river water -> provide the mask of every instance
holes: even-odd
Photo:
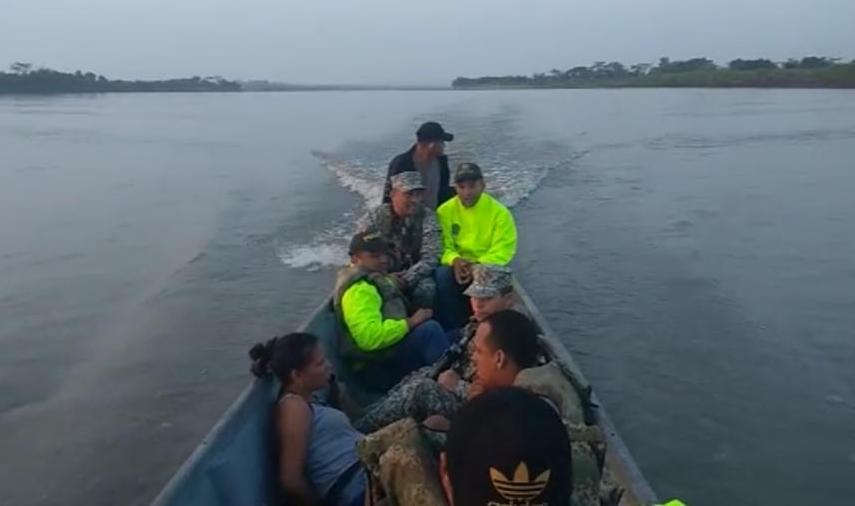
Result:
[[[147,504],[248,380],[246,351],[252,343],[295,328],[329,290],[355,217],[378,198],[387,160],[408,147],[418,123],[436,118],[457,136],[447,149],[453,162],[476,161],[486,170],[489,190],[513,206],[522,238],[514,269],[542,311],[573,352],[654,488],[663,496],[680,496],[693,505],[846,503],[855,492],[855,169],[855,92],[805,90],[538,90],[475,92],[336,92],[213,94],[133,94],[0,98],[0,504]]]

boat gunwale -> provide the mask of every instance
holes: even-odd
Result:
[[[591,401],[597,406],[594,411],[597,424],[604,434],[607,443],[606,462],[606,467],[616,474],[619,484],[625,489],[624,496],[621,500],[622,505],[628,498],[627,493],[631,494],[635,504],[654,504],[658,502],[658,498],[637,464],[634,458],[608,415],[604,406],[596,394],[596,390],[592,388]],[[590,384],[567,348],[557,337],[557,335],[518,280],[514,278],[514,290],[528,311],[531,317],[540,328],[546,339],[557,350],[563,351],[559,357],[584,384]]]
[[[217,440],[225,433],[227,429],[238,417],[248,404],[247,400],[260,385],[271,380],[264,378],[254,378],[241,392],[237,398],[229,406],[173,475],[149,505],[154,506],[169,506],[174,504],[173,499],[175,495],[179,493],[181,485],[186,477],[189,477],[197,463],[202,461],[206,458],[212,447],[210,443]],[[298,327],[299,331],[303,331],[328,308],[328,302],[326,298],[324,302],[318,306]]]

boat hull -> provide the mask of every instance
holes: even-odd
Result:
[[[275,473],[275,447],[272,443],[274,407],[277,399],[279,385],[272,377],[255,380],[247,387],[154,500],[153,506],[240,506],[281,505]],[[595,410],[595,418],[607,440],[606,472],[624,491],[620,504],[626,506],[656,503],[656,497],[595,394],[593,400],[598,406]],[[554,359],[560,360],[584,383],[584,377],[569,352],[557,337],[523,288],[516,282],[515,287],[521,303],[538,325]],[[347,370],[336,360],[337,328],[330,300],[320,305],[300,329],[321,337],[336,371]],[[374,399],[376,395],[358,388],[345,376],[341,378],[347,386],[349,395],[363,405]]]

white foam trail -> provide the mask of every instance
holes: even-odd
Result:
[[[282,262],[290,267],[300,269],[305,269],[309,271],[317,271],[325,267],[341,265],[346,257],[346,253],[347,249],[344,244],[316,242],[304,245],[297,245],[289,248],[281,249],[278,254]]]
[[[326,167],[334,173],[342,186],[362,197],[366,206],[370,202],[380,202],[382,196],[383,186],[382,181],[374,180],[369,170],[359,164],[348,165],[347,163],[340,161],[327,161]]]
[[[337,267],[346,262],[347,240],[355,225],[356,219],[364,213],[370,204],[380,202],[382,195],[385,172],[357,160],[348,163],[321,152],[316,151],[312,153],[321,160],[328,170],[332,171],[341,185],[363,198],[361,208],[342,217],[343,221],[331,225],[316,234],[308,244],[284,245],[277,248],[277,255],[284,264],[293,268],[317,271],[327,267]]]
[[[512,208],[530,195],[536,189],[540,186],[542,180],[549,172],[549,168],[536,166],[525,168],[518,163],[512,163],[485,170],[485,179],[489,185],[487,191],[507,206]]]

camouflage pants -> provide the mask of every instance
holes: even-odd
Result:
[[[445,501],[439,479],[436,459],[431,449],[425,442],[418,424],[413,419],[407,418],[385,427],[381,430],[367,436],[357,444],[357,451],[374,485],[370,491],[375,501],[385,495],[385,503],[391,506],[437,506],[444,505]]]
[[[410,418],[420,421],[432,415],[437,414],[450,417],[463,402],[462,398],[444,388],[434,380],[428,377],[429,366],[413,372],[392,388],[384,398],[367,407],[363,416],[353,424],[356,429],[365,434],[371,433],[401,419]]]
[[[436,290],[436,285],[432,276],[428,276],[421,279],[412,286],[407,287],[404,291],[405,294],[415,307],[420,308],[426,308],[433,309]]]
[[[435,506],[444,504],[437,474],[437,452],[434,446],[434,437],[441,434],[423,430],[412,418],[405,418],[389,425],[378,431],[365,437],[356,447],[361,460],[379,488],[372,492],[376,498],[383,494],[390,505],[405,506]],[[571,444],[573,479],[573,491],[570,501],[570,506],[616,506],[619,495],[615,496],[614,485],[610,486],[605,479],[601,480],[600,461],[598,455],[601,435],[596,427],[577,426],[564,423],[569,433],[575,437]]]
[[[602,464],[605,453],[605,445],[602,440],[602,434],[598,427],[581,424],[575,424],[564,421],[571,443],[572,466],[573,476],[573,491],[570,504],[574,506],[601,506],[602,484]]]
[[[362,447],[368,449],[368,453],[378,454],[394,445],[395,449],[389,455],[389,464],[396,464],[399,456],[411,464],[431,454],[443,434],[419,431],[415,420],[422,420],[433,414],[440,414],[450,418],[463,402],[463,397],[449,391],[427,376],[430,368],[422,368],[412,373],[393,388],[385,398],[368,407],[365,415],[354,424],[357,429],[369,435]],[[570,437],[573,460],[573,494],[571,498],[571,506],[596,506],[613,503],[609,501],[600,502],[600,497],[614,494],[602,478],[602,466],[605,454],[605,447],[599,427],[565,422],[564,423]],[[410,477],[414,466],[384,469],[386,461],[376,460],[377,474],[385,476],[390,486],[399,488],[397,494],[412,494],[412,488],[405,492],[400,490],[401,483],[417,483],[415,490],[421,490],[420,480]],[[416,440],[415,431],[420,436]]]

